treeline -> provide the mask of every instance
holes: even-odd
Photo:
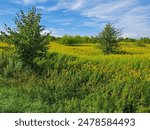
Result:
[[[139,39],[129,38],[125,38],[122,37],[118,38],[118,41],[121,42],[135,42],[140,41],[146,44],[150,44],[150,38],[148,37],[142,37]]]
[[[49,39],[49,41],[54,41],[62,44],[71,45],[76,45],[84,43],[92,43],[94,44],[99,42],[98,38],[96,37],[98,36],[82,36],[78,35],[74,36],[68,35],[64,35],[63,37],[59,37],[51,36],[50,34]],[[145,44],[150,44],[150,38],[148,37],[142,37],[139,39],[131,38],[127,38],[119,37],[118,40],[118,42],[136,42],[138,46],[145,46]],[[4,42],[4,38],[1,34],[0,37],[0,42]]]
[[[49,36],[50,38],[49,37],[50,41],[55,41],[62,44],[69,45],[76,45],[84,43],[97,43],[98,41],[98,39],[96,37],[92,36],[82,36],[78,35],[74,36],[69,35],[65,35],[62,37]]]
[[[49,41],[54,41],[62,44],[71,45],[76,45],[84,43],[94,43],[92,44],[98,43],[98,39],[97,36],[82,36],[78,35],[74,36],[68,35],[64,35],[63,37],[59,37],[51,36],[50,34],[49,39]],[[148,37],[142,37],[139,39],[130,38],[126,38],[120,37],[119,39],[118,37],[118,42],[137,42],[135,43],[139,46],[145,46],[145,44],[150,44],[150,38]],[[0,42],[4,42],[4,38],[1,34],[0,37]]]
[[[134,42],[139,46],[144,47],[146,43],[147,44],[150,44],[150,38],[148,37],[141,37],[140,39],[126,38],[122,38],[122,37],[118,39],[118,42]]]
[[[50,41],[55,41],[62,44],[69,45],[78,45],[84,43],[94,43],[94,44],[99,42],[98,38],[96,37],[98,36],[82,36],[78,35],[74,36],[69,35],[65,35],[62,37],[49,36]],[[118,42],[134,42],[139,46],[145,46],[145,44],[150,44],[150,38],[148,37],[142,37],[139,39],[131,38],[127,38],[119,37],[118,40]]]
[[[137,39],[131,38],[126,38],[120,37],[119,39],[118,37],[118,42],[133,42],[137,41]]]
[[[144,48],[145,44],[150,44],[150,38],[146,37],[145,38],[141,38],[138,40],[136,42],[138,46],[143,46]]]
[[[70,45],[79,45],[83,43],[91,43],[95,44],[99,42],[99,38],[98,40],[97,36],[82,36],[78,35],[74,36],[69,35],[65,35],[62,37],[57,37],[50,35],[49,36],[49,41],[54,41],[61,44]],[[146,43],[147,44],[150,44],[150,38],[148,37],[142,37],[139,39],[131,38],[127,38],[119,37],[118,40],[118,42],[134,42],[139,46],[140,46],[144,47]],[[5,42],[4,38],[1,34],[0,37],[0,42]]]

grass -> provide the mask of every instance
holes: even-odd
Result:
[[[22,64],[10,54],[7,53],[0,55],[0,112],[150,112],[150,45],[146,45],[146,47],[139,47],[132,43],[120,43],[122,50],[126,51],[126,54],[107,55],[103,55],[99,49],[95,44],[85,44],[78,46],[67,46],[59,44],[52,42],[47,59],[36,61],[38,65],[38,73],[27,68],[22,68]]]

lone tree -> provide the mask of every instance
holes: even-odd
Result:
[[[112,23],[108,23],[104,28],[104,30],[100,33],[99,33],[97,37],[99,41],[100,45],[101,48],[104,54],[106,54],[115,53],[118,49],[119,47],[117,39],[118,39],[121,34],[121,32],[118,28],[117,30]]]
[[[18,56],[21,60],[22,61],[24,66],[27,66],[34,67],[34,59],[37,58],[42,58],[46,53],[48,49],[49,39],[49,34],[46,34],[42,35],[43,30],[44,32],[45,26],[41,25],[40,26],[41,14],[39,13],[37,13],[37,11],[35,7],[31,7],[33,8],[26,14],[21,10],[20,9],[20,14],[19,12],[14,20],[16,27],[15,29],[12,29],[6,25],[5,25],[7,33],[3,32],[1,32],[2,36],[10,43],[14,44],[15,48],[16,51]]]

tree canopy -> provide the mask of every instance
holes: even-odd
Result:
[[[119,47],[117,43],[119,42],[117,41],[118,37],[121,35],[121,31],[118,29],[116,29],[112,23],[108,23],[104,28],[104,30],[100,33],[98,34],[97,38],[99,39],[99,43],[102,50],[105,54],[108,54],[113,53],[117,50],[118,50]]]
[[[42,32],[44,31],[45,27],[46,26],[40,25],[41,18],[41,14],[37,12],[36,8],[34,7],[33,6],[31,10],[29,10],[27,14],[22,11],[24,10],[20,10],[20,14],[19,12],[14,20],[16,26],[17,27],[13,29],[9,27],[8,28],[6,24],[5,26],[6,28],[6,32],[1,32],[2,36],[4,37],[7,42],[14,44],[15,48],[16,51],[19,57],[25,66],[27,65],[32,66],[34,62],[34,59],[38,57],[40,58],[44,56],[48,50],[49,38],[48,39],[49,34],[44,34],[43,36]]]

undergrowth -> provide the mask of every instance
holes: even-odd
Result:
[[[98,61],[94,60],[83,59],[65,54],[60,54],[56,52],[52,52],[47,55],[47,58],[43,59],[36,59],[35,62],[37,65],[33,71],[29,68],[23,68],[21,63],[14,55],[7,53],[0,55],[0,112],[150,112],[150,74],[150,63],[149,59],[140,59],[136,58],[131,60],[127,58],[127,62],[123,57],[122,59],[114,58],[111,59],[106,57]]]

